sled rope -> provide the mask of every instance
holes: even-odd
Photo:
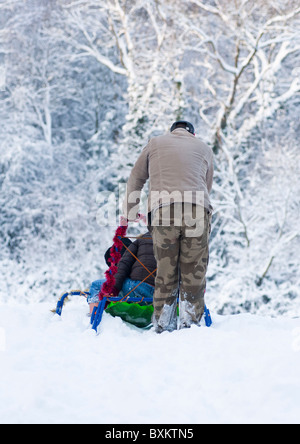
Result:
[[[144,280],[148,278],[148,277],[153,274],[157,271],[157,267],[153,272],[149,272],[151,271],[138,259],[138,257],[130,250],[129,249],[122,241],[122,243],[126,249],[126,250],[130,252],[133,257],[142,265],[149,274],[149,276],[147,276]]]
[[[117,302],[122,302],[127,301],[128,298],[131,293],[137,288],[146,280],[152,275],[156,272],[157,268],[153,271],[148,273],[151,273],[147,276],[141,281],[133,288],[123,297],[119,300]],[[107,301],[110,302],[116,302],[116,298],[117,297],[114,297],[106,296]],[[135,303],[141,303],[145,298],[145,296],[137,300],[137,302],[132,302]]]

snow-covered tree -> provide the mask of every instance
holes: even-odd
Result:
[[[101,203],[97,193],[115,191],[119,183],[127,180],[130,169],[149,137],[166,131],[174,120],[184,118],[193,122],[198,136],[211,146],[215,153],[214,213],[207,297],[211,307],[222,313],[248,310],[273,313],[297,313],[299,291],[298,263],[299,233],[296,222],[299,214],[299,125],[300,9],[297,1],[207,0],[106,0],[17,0],[0,2],[0,238],[2,242],[0,268],[6,283],[0,290],[2,297],[9,295],[42,298],[69,287],[86,285],[104,271],[103,254],[111,241],[112,234],[109,227],[98,227],[96,219]]]
[[[179,69],[180,60],[176,46],[176,37],[177,27],[171,25],[172,11],[171,2],[147,1],[110,0],[101,4],[97,2],[70,2],[65,8],[67,13],[66,20],[72,32],[71,37],[74,47],[74,57],[78,59],[85,57],[94,59],[117,75],[122,77],[126,85],[124,92],[128,106],[123,132],[119,140],[120,145],[117,156],[112,159],[118,163],[122,169],[123,180],[128,174],[128,169],[132,164],[132,152],[137,156],[142,146],[152,134],[167,130],[169,126],[176,117],[180,117],[180,100],[181,75]]]
[[[288,206],[289,198],[282,199],[282,195],[274,193],[266,200],[267,177],[262,176],[262,167],[266,150],[269,156],[277,155],[278,146],[286,156],[285,165],[289,183],[285,190],[288,196],[298,182],[297,174],[293,165],[298,156],[296,151],[292,156],[289,148],[295,146],[298,136],[291,119],[299,99],[300,84],[297,69],[300,52],[299,27],[300,9],[295,2],[270,2],[230,1],[225,4],[218,2],[204,2],[196,0],[191,2],[194,7],[187,18],[185,39],[195,62],[190,64],[186,85],[193,93],[190,98],[190,103],[194,108],[198,107],[200,115],[206,124],[206,139],[214,149],[216,156],[216,181],[214,192],[216,211],[213,236],[212,272],[214,283],[218,283],[217,292],[225,293],[225,306],[231,296],[235,306],[238,300],[243,307],[249,308],[255,301],[256,309],[262,304],[257,296],[263,290],[254,284],[261,286],[268,274],[276,255],[264,259],[263,249],[266,243],[278,243],[278,238],[283,240],[277,229],[270,229],[270,221],[273,217],[274,206]],[[284,246],[293,252],[299,244],[299,233],[287,230]],[[290,110],[284,113],[288,121],[272,127],[273,132],[269,130],[272,120],[276,120],[282,109]],[[203,80],[197,84],[191,82],[191,71],[196,77],[196,71]],[[272,288],[264,299],[269,301],[279,294]],[[278,162],[268,173],[278,177]],[[250,293],[245,301],[245,290]],[[292,280],[296,286],[296,275]],[[281,248],[277,245],[278,255]]]

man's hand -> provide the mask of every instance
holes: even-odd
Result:
[[[136,222],[141,221],[145,224],[147,224],[147,219],[145,215],[138,213],[138,217],[134,220],[131,222]],[[120,226],[128,226],[128,222],[129,222],[127,218],[126,217],[122,215],[121,217],[120,215]]]
[[[128,219],[126,218],[122,215],[120,217],[120,226],[128,226]]]
[[[147,219],[145,215],[139,213],[138,216],[138,217],[137,221],[141,220],[144,224],[147,224]]]

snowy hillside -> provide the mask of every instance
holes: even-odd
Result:
[[[141,331],[127,325],[120,320],[105,314],[98,335],[90,329],[85,299],[73,299],[64,309],[62,319],[48,311],[54,307],[47,303],[22,305],[12,304],[0,305],[0,423],[44,423],[159,424],[234,423],[300,423],[300,319],[275,319],[246,314],[230,316],[219,316],[212,313],[214,323],[211,328],[199,327],[158,335],[151,331]]]

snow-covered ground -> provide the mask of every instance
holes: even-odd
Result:
[[[141,331],[105,314],[97,336],[90,328],[86,303],[83,298],[74,299],[64,307],[62,319],[48,311],[54,307],[48,303],[21,305],[4,304],[0,306],[0,423],[54,423],[155,424],[238,423],[300,423],[300,319],[258,317],[253,315],[218,316],[212,313],[214,323],[211,328],[199,327],[158,335],[151,330]]]

